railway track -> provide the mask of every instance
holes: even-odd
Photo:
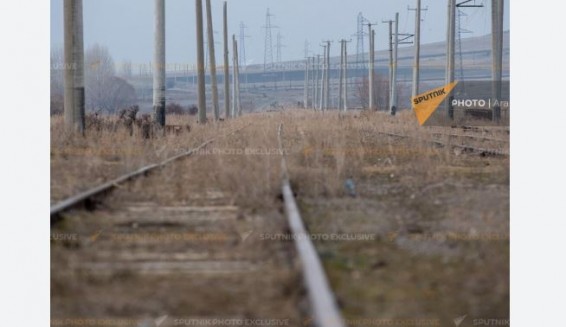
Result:
[[[279,149],[282,156],[282,190],[288,222],[291,232],[294,236],[295,244],[303,269],[303,277],[307,290],[315,326],[344,327],[345,323],[341,315],[330,287],[320,259],[306,230],[293,194],[294,194],[290,183],[283,143],[283,124],[279,124],[278,135]]]
[[[161,183],[160,175],[172,173],[185,175],[188,180],[196,175],[181,158],[187,158],[213,143],[217,138],[206,141],[196,148],[157,164],[147,166],[59,202],[51,207],[52,237],[52,322],[80,319],[99,326],[102,321],[117,324],[127,319],[134,326],[175,326],[179,325],[208,326],[214,322],[218,324],[251,322],[261,325],[268,324],[337,327],[344,325],[320,261],[303,223],[290,185],[283,145],[282,124],[277,133],[281,155],[282,183],[285,217],[275,208],[271,212],[254,215],[233,204],[232,196],[219,188],[205,189],[189,185],[183,190],[187,195],[184,201],[165,204],[145,193]],[[287,227],[291,231],[293,242],[266,241],[257,235],[280,235]],[[309,309],[301,308],[304,287],[307,293]],[[244,127],[228,134],[238,133]]]
[[[487,137],[470,135],[461,135],[448,133],[436,132],[426,134],[417,136],[383,131],[377,131],[380,134],[402,139],[410,139],[419,141],[431,145],[441,147],[454,149],[463,152],[481,155],[482,156],[509,156],[508,147],[509,140],[496,139],[491,137]],[[498,143],[498,148],[485,147],[485,146],[473,144],[468,144],[462,139],[467,139],[482,142]],[[442,138],[449,139],[447,140],[442,140]],[[458,138],[462,141],[457,142]]]
[[[51,224],[56,223],[64,212],[82,205],[88,209],[93,209],[98,199],[124,183],[152,173],[156,170],[180,159],[188,157],[199,151],[215,141],[218,137],[214,137],[204,142],[198,146],[185,152],[169,158],[161,162],[148,165],[131,172],[118,177],[107,182],[67,198],[51,206],[50,210]],[[248,125],[219,137],[226,137],[233,134],[249,126]]]

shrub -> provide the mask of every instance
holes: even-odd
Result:
[[[191,116],[197,115],[198,111],[198,107],[197,106],[193,104],[194,105],[190,105],[188,111],[189,115],[193,115]]]
[[[173,102],[166,104],[166,114],[177,114],[181,115],[185,114],[185,110],[184,109],[180,104]]]

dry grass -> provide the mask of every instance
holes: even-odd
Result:
[[[211,138],[241,127],[241,122],[212,122],[204,126],[197,124],[195,118],[190,116],[168,116],[168,124],[192,126],[190,134],[184,131],[176,135],[158,136],[149,140],[142,139],[140,129],[135,129],[132,136],[126,128],[118,128],[114,131],[103,129],[99,131],[93,128],[87,130],[84,137],[72,137],[64,131],[62,117],[54,116],[51,122],[51,201],[55,202],[79,192],[147,165],[160,162],[174,155],[182,153],[201,144]],[[111,117],[110,122],[116,122]]]
[[[448,128],[420,128],[409,112],[403,112],[397,118],[377,113],[339,115],[335,112],[322,115],[294,114],[287,117],[286,136],[287,148],[297,151],[290,158],[290,171],[306,222],[312,234],[371,234],[377,238],[373,241],[316,242],[345,315],[350,318],[428,318],[439,319],[440,325],[449,324],[452,319],[466,313],[475,318],[506,318],[509,314],[509,157],[487,157],[463,153],[448,147],[436,147],[425,141],[431,140],[431,132],[481,136],[506,140],[501,142],[441,137],[442,141],[508,151],[508,133],[503,129],[489,129],[472,132]],[[357,183],[358,198],[346,196],[343,182],[350,177]],[[410,139],[390,136],[383,133],[409,135]]]
[[[420,128],[410,111],[402,111],[395,118],[381,113],[353,112],[343,115],[336,112],[317,113],[301,110],[290,110],[285,112],[247,115],[236,120],[199,126],[185,117],[177,117],[182,124],[189,123],[193,128],[192,133],[158,138],[148,141],[119,132],[88,133],[87,137],[70,140],[60,132],[61,121],[54,119],[52,125],[52,201],[143,165],[155,162],[199,144],[206,139],[248,125],[236,134],[218,139],[203,152],[159,172],[157,181],[149,187],[141,181],[127,190],[160,204],[183,203],[196,190],[220,191],[230,195],[230,201],[250,214],[272,210],[277,207],[280,188],[280,157],[277,151],[277,126],[284,123],[284,141],[292,183],[309,229],[311,233],[369,233],[377,237],[372,241],[316,243],[345,315],[350,318],[438,318],[443,326],[452,324],[451,320],[466,313],[475,318],[502,318],[509,316],[509,242],[505,237],[509,232],[509,157],[483,157],[429,144],[433,132],[491,137],[496,140],[466,139],[441,136],[440,141],[508,151],[509,135],[505,129],[493,128],[471,131],[447,128]],[[358,197],[352,198],[345,193],[344,181],[350,177],[356,182]],[[383,133],[407,135],[411,138],[400,138]],[[127,200],[126,194],[116,200]],[[491,239],[490,234],[503,239]]]

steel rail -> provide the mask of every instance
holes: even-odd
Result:
[[[283,124],[281,123],[278,129],[278,134],[279,150],[282,157],[281,165],[282,171],[282,190],[286,213],[288,222],[300,260],[302,265],[303,277],[307,290],[313,316],[314,324],[318,327],[344,327],[346,326],[338,307],[322,265],[321,261],[311,240],[310,235],[306,230],[291,188],[284,149],[282,141],[282,136]]]
[[[169,158],[161,162],[148,165],[92,188],[65,199],[51,206],[50,210],[51,222],[52,224],[59,220],[59,215],[64,212],[85,203],[94,197],[110,191],[115,188],[120,184],[145,175],[158,168],[160,168],[172,162],[192,155],[216,140],[219,138],[231,135],[249,126],[249,124],[224,135],[214,137],[206,141],[195,148]]]
[[[434,145],[444,147],[448,147],[457,148],[465,152],[470,152],[477,153],[481,155],[500,156],[509,156],[509,152],[501,150],[475,147],[470,145],[451,144],[436,140],[427,140],[412,136],[400,134],[385,132],[377,131],[377,133],[388,136],[409,139],[413,139],[417,140]]]

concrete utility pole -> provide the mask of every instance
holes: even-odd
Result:
[[[235,39],[235,35],[233,35],[232,42],[233,55],[232,56],[232,101],[231,116],[232,118],[236,117],[237,107],[237,87],[236,82],[237,84],[236,61],[236,59],[237,61],[235,49],[237,48],[236,40]]]
[[[447,46],[446,77],[446,84],[454,82],[455,70],[455,44],[456,22],[456,0],[448,0],[448,14],[447,37]]]
[[[369,96],[368,105],[368,109],[373,111],[374,105],[374,73],[375,51],[375,33],[372,27],[375,24],[368,23],[369,47],[369,68],[368,75],[369,73],[368,80],[368,98]]]
[[[309,107],[308,103],[309,93],[309,68],[310,58],[306,56],[305,75],[304,95],[304,100],[303,98],[304,103],[304,107],[305,109]]]
[[[501,108],[499,104],[502,94],[502,65],[503,55],[502,57],[503,49],[503,28],[504,6],[504,0],[492,0],[492,84],[493,82],[492,91],[494,100],[498,101],[498,104],[493,107],[492,114],[492,120],[495,122],[499,122],[501,117]]]
[[[390,105],[391,92],[392,88],[393,66],[393,20],[388,20],[386,21],[381,21],[384,23],[388,23],[389,31],[389,62],[388,69],[389,67],[388,75],[389,73],[388,80],[387,104]]]
[[[236,80],[237,98],[236,96],[237,104],[237,113],[238,117],[242,115],[241,96],[240,81],[240,77],[239,73],[240,73],[239,57],[238,44],[236,40],[235,43],[236,47],[234,52],[236,57]]]
[[[448,15],[447,34],[446,69],[446,73],[445,84],[448,84],[454,82],[455,70],[455,44],[456,22],[455,16],[456,12],[456,0],[448,0]],[[446,101],[446,106],[448,114],[448,119],[454,119],[454,114],[452,104],[452,97],[448,97]]]
[[[316,73],[315,80],[314,97],[313,106],[315,110],[318,108],[319,100],[319,91],[318,93],[319,88],[319,84],[321,72],[320,65],[320,55],[317,55],[316,64]]]
[[[240,100],[240,93],[239,76],[238,53],[238,45],[235,34],[233,36],[233,108],[232,117],[241,116],[242,110]]]
[[[208,43],[210,68],[212,89],[212,101],[215,120],[219,120],[220,118],[219,106],[218,91],[217,79],[216,64],[215,52],[214,35],[212,17],[211,0],[206,0],[207,25],[208,39]]]
[[[75,131],[84,134],[85,126],[85,95],[84,72],[84,57],[82,0],[64,0],[64,61],[65,65],[64,70],[64,120],[67,131]]]
[[[323,45],[323,62],[321,69],[322,70],[321,83],[321,88],[320,97],[319,102],[320,100],[320,105],[319,110],[324,111],[325,88],[325,84],[326,62],[326,47],[327,46]]]
[[[421,0],[416,0],[417,2],[415,13],[415,25],[414,46],[415,50],[414,59],[413,73],[412,94],[412,98],[419,94],[420,70],[420,42],[421,20],[421,10],[422,12],[421,4]]]
[[[311,83],[311,98],[312,98],[311,102],[311,106],[316,112],[316,87],[315,85],[317,80],[317,76],[315,75],[316,65],[316,59],[313,55],[312,60],[312,65],[311,80],[308,82]]]
[[[197,56],[198,88],[198,122],[202,124],[206,123],[207,120],[206,115],[206,101],[205,86],[204,47],[203,24],[202,0],[195,0],[196,10],[196,21],[197,43]]]
[[[346,111],[348,110],[347,102],[348,96],[348,58],[347,45],[349,41],[344,40],[343,53],[344,58],[343,65],[343,78],[344,82],[343,93],[342,98],[343,96],[343,110]]]
[[[230,118],[230,93],[229,70],[229,56],[228,33],[227,2],[224,0],[223,15],[223,23],[224,55],[224,68],[223,66],[224,74],[224,95],[225,117],[226,119]]]
[[[166,61],[165,52],[165,0],[155,0],[155,27],[154,34],[155,38],[154,51],[154,59],[153,90],[153,97],[154,123],[162,127],[165,126],[165,109],[166,105],[165,88],[165,59]]]
[[[348,85],[347,80],[347,67],[348,63],[347,58],[347,43],[350,41],[344,40],[340,40],[341,44],[341,55],[340,72],[339,95],[339,109],[347,112],[347,89]]]
[[[340,59],[340,63],[339,84],[339,95],[338,108],[342,110],[343,102],[343,92],[344,84],[343,86],[344,72],[344,40],[340,40],[341,50]]]
[[[392,85],[390,103],[391,101],[390,110],[390,114],[395,116],[397,109],[397,76],[398,56],[399,34],[399,13],[396,13],[395,18],[395,32],[394,36],[393,59],[392,79],[391,83]]]
[[[326,95],[325,99],[325,103],[324,105],[325,109],[329,109],[330,91],[330,77],[329,79],[330,71],[330,49],[331,41],[327,41],[326,54],[326,71],[325,78],[326,90],[325,95]]]

